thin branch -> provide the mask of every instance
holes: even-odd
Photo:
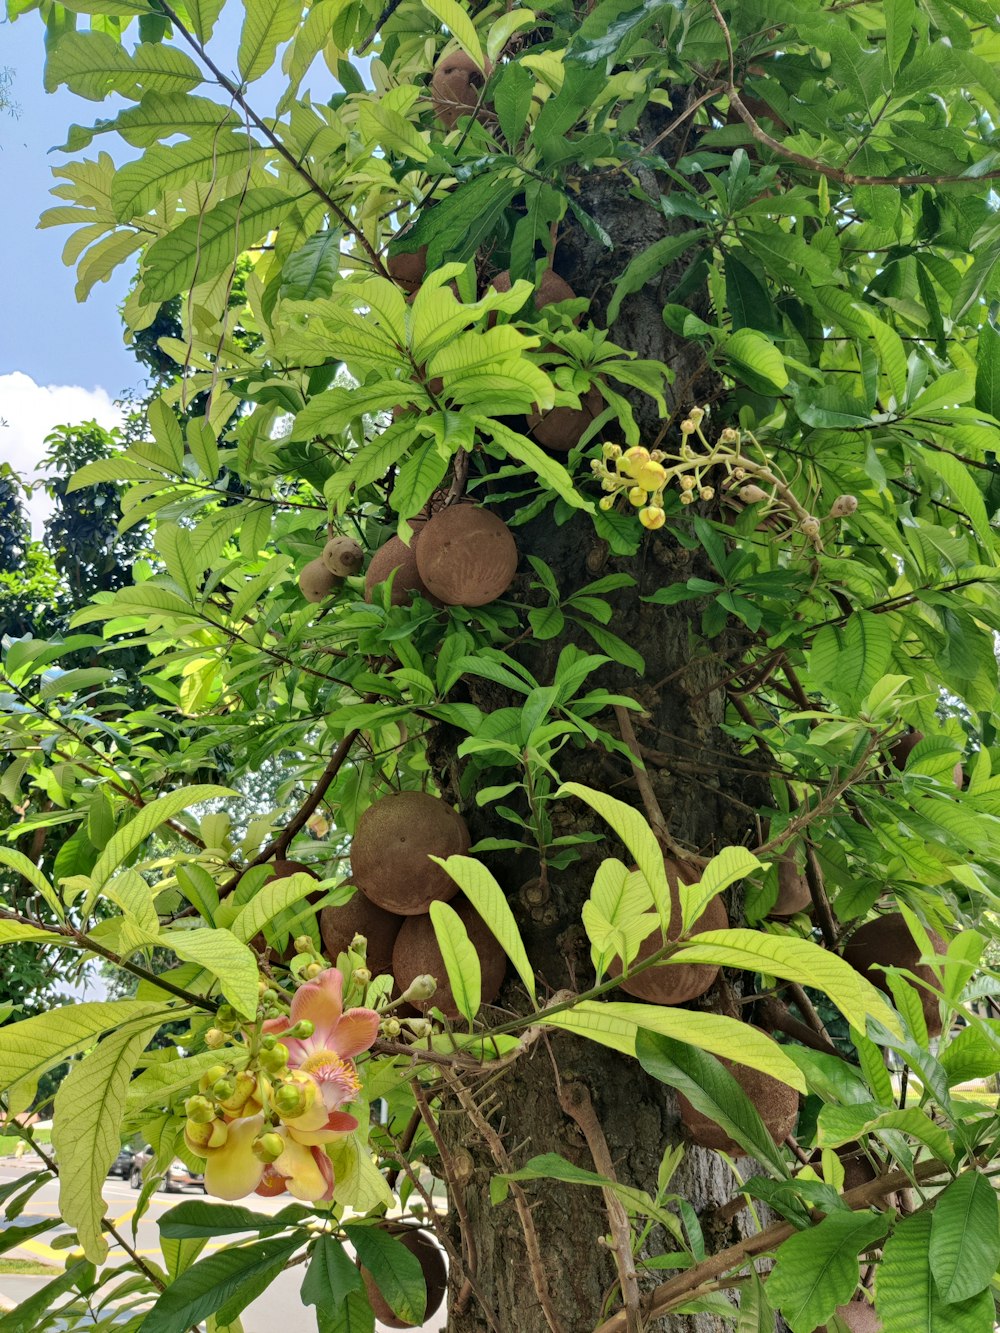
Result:
[[[640,1295],[631,1239],[631,1230],[628,1215],[620,1199],[612,1188],[602,1187],[622,1293],[627,1333],[642,1333],[643,1322],[640,1310]],[[597,1172],[611,1181],[616,1181],[615,1171],[605,1136],[587,1087],[580,1081],[559,1083],[558,1098],[563,1110],[578,1126],[586,1141]]]
[[[634,776],[649,822],[660,845],[677,857],[687,862],[703,867],[708,864],[708,860],[686,849],[674,839],[667,828],[666,821],[642,760],[640,748],[628,711],[623,705],[614,705],[614,713],[621,736],[632,756],[631,762]]]

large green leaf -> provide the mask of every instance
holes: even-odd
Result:
[[[185,1333],[200,1321],[222,1309],[227,1302],[245,1292],[251,1283],[258,1292],[271,1282],[286,1266],[294,1251],[303,1244],[303,1236],[297,1234],[290,1237],[273,1237],[242,1246],[224,1249],[201,1260],[186,1270],[157,1300],[143,1321],[143,1333]]]
[[[962,1302],[948,1304],[939,1296],[932,1272],[930,1252],[933,1218],[931,1210],[921,1210],[899,1221],[885,1245],[882,1261],[876,1272],[876,1310],[882,1322],[883,1333],[994,1333],[994,1303],[989,1290]]]
[[[865,1032],[869,1016],[897,1035],[901,1035],[899,1020],[881,992],[838,956],[809,941],[786,936],[782,937],[746,929],[703,932],[673,955],[672,961],[679,963],[704,963],[747,970],[798,982],[823,992],[841,1011],[850,1024]]]
[[[237,63],[243,82],[250,83],[261,77],[272,66],[278,46],[288,40],[296,30],[302,12],[301,5],[295,0],[245,0],[245,13],[237,55]]]
[[[856,1291],[859,1280],[859,1253],[877,1243],[888,1230],[889,1218],[866,1211],[856,1213],[845,1210],[831,1213],[815,1226],[790,1237],[778,1249],[774,1268],[767,1280],[766,1289],[770,1303],[780,1311],[793,1333],[812,1333],[833,1314],[837,1306],[848,1303]]]
[[[275,187],[259,187],[223,201],[201,215],[187,218],[152,245],[146,255],[143,271],[143,291],[147,302],[162,302],[196,283],[204,283],[216,276],[234,262],[234,258],[268,234],[296,204],[297,197]]]
[[[287,876],[268,880],[257,892],[249,903],[242,908],[230,928],[231,934],[239,941],[246,944],[285,909],[299,902],[316,889],[316,879],[310,874],[300,872]]]
[[[396,1239],[378,1227],[347,1224],[344,1229],[362,1264],[371,1273],[377,1288],[395,1314],[407,1323],[417,1325],[422,1324],[426,1303],[426,1287],[421,1266],[417,1257]]]
[[[930,1264],[937,1293],[946,1304],[953,1305],[975,1297],[988,1288],[1000,1262],[1000,1217],[995,1189],[987,1178],[977,1171],[970,1170],[957,1177],[939,1194],[934,1203],[930,1241]]]
[[[207,784],[180,788],[142,807],[129,822],[108,841],[91,874],[92,893],[96,894],[105,884],[117,868],[150,837],[155,830],[191,807],[205,801],[234,795],[230,788]]]
[[[147,1004],[145,1013],[109,1034],[83,1060],[75,1064],[60,1085],[54,1101],[53,1145],[58,1156],[60,1185],[59,1206],[62,1219],[76,1229],[84,1254],[94,1263],[103,1263],[109,1250],[101,1229],[106,1206],[102,1193],[108,1171],[121,1146],[120,1128],[125,1109],[127,1085],[140,1055],[166,1016],[161,1005]]]
[[[196,963],[217,977],[224,996],[240,1014],[249,1019],[255,1016],[258,1003],[258,985],[259,977],[257,960],[251,950],[228,930],[203,927],[190,930],[175,929],[161,934],[159,939],[162,946],[171,949],[179,958]]]
[[[535,997],[535,984],[533,972],[514,915],[500,886],[486,867],[474,858],[455,855],[444,860],[432,856],[459,886],[495,937],[514,966],[533,1001]]]
[[[119,220],[126,221],[139,217],[158,207],[165,196],[174,197],[190,183],[196,181],[218,181],[237,171],[249,172],[256,159],[256,143],[245,134],[232,133],[205,139],[193,139],[169,146],[157,145],[152,147],[139,159],[122,167],[116,172],[112,186],[112,206]]]
[[[478,955],[457,912],[446,903],[435,900],[430,907],[430,915],[436,938],[444,963],[450,988],[458,1011],[471,1023],[479,1009],[481,1001],[481,970]]]

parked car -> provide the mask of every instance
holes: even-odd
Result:
[[[204,1173],[192,1171],[179,1158],[175,1158],[168,1167],[164,1175],[161,1187],[167,1192],[179,1192],[190,1187],[198,1187],[204,1192]],[[139,1190],[143,1183],[143,1172],[148,1162],[156,1156],[156,1151],[152,1146],[147,1144],[142,1151],[134,1154],[130,1167],[129,1182],[133,1189]]]
[[[123,1145],[114,1161],[109,1168],[108,1175],[120,1177],[123,1181],[129,1179],[136,1154],[134,1149],[128,1145]]]

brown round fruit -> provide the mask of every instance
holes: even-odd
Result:
[[[924,732],[914,729],[903,735],[893,742],[888,751],[889,758],[893,767],[901,771],[905,769],[910,755],[918,743],[924,739]]]
[[[426,1303],[424,1321],[433,1316],[442,1304],[447,1288],[447,1265],[442,1251],[427,1232],[411,1228],[403,1232],[395,1232],[395,1236],[420,1262],[426,1287]],[[401,1320],[392,1310],[379,1290],[371,1273],[362,1266],[361,1271],[369,1301],[377,1321],[391,1329],[413,1328],[418,1326]]]
[[[720,970],[717,966],[702,964],[665,964],[650,968],[621,982],[621,988],[629,994],[656,1004],[677,1005],[701,995],[713,985]],[[681,929],[681,911],[677,881],[688,883],[698,882],[694,869],[664,857],[671,897],[671,925],[667,932],[667,940],[677,939]],[[712,899],[693,928],[692,935],[707,931],[728,929],[730,923],[721,897],[717,896]],[[660,931],[657,927],[641,946],[635,962],[643,961],[662,947]],[[620,959],[616,958],[609,967],[609,976],[619,976],[622,970]]]
[[[390,275],[405,292],[412,294],[418,290],[426,273],[427,246],[423,245],[414,252],[390,254],[387,259],[386,267]]]
[[[456,51],[442,57],[435,68],[431,83],[432,102],[435,118],[448,130],[452,130],[461,117],[476,114],[483,117],[483,108],[479,107],[480,97],[486,81],[492,71],[491,61],[486,61],[485,70],[480,68],[472,58],[463,51]]]
[[[882,1333],[883,1326],[873,1306],[864,1298],[836,1307],[836,1314],[847,1329],[854,1333]],[[815,1333],[828,1333],[830,1326],[824,1325]]]
[[[527,417],[529,432],[539,444],[553,451],[566,453],[575,447],[591,424],[604,409],[604,400],[597,387],[591,386],[581,397],[581,408],[558,407],[541,414],[533,413]]]
[[[417,1008],[425,1013],[432,1008],[438,1008],[448,1019],[460,1018],[430,915],[411,916],[405,921],[397,936],[393,952],[393,972],[399,993],[404,993],[418,975],[431,975],[437,980],[437,990],[427,1001],[414,1001]],[[463,900],[455,905],[455,910],[462,921],[479,958],[481,970],[481,1002],[487,1005],[497,998],[506,970],[506,955],[482,919],[469,902]]]
[[[312,603],[322,602],[342,581],[325,566],[322,556],[306,564],[299,575],[299,587],[306,600]]]
[[[331,963],[335,963],[339,953],[346,952],[355,936],[361,933],[367,940],[367,966],[373,975],[390,972],[393,946],[403,921],[401,916],[385,911],[373,903],[359,890],[349,902],[341,906],[323,908],[320,913],[319,926],[325,952]]]
[[[409,791],[391,794],[368,807],[359,819],[351,849],[352,879],[370,900],[384,910],[406,916],[427,913],[433,900],[447,901],[458,892],[458,887],[443,869],[429,859],[431,855],[443,858],[467,852],[471,841],[465,821],[448,803],[425,793]]]
[[[410,600],[410,593],[415,592],[424,597],[428,597],[428,591],[419,574],[416,559],[417,536],[416,531],[408,547],[397,535],[392,537],[375,551],[365,576],[365,600],[372,601],[374,587],[387,580],[395,570],[390,601],[393,606],[406,605]]]
[[[433,516],[422,529],[416,549],[416,562],[419,576],[429,591],[447,605],[480,606],[493,602],[507,590],[514,577],[518,561],[517,547],[508,528],[495,514],[472,505],[452,505]]]
[[[806,876],[801,872],[792,853],[786,853],[778,858],[777,868],[778,886],[777,898],[769,913],[770,917],[790,917],[812,906],[812,898]]]
[[[359,543],[352,538],[345,536],[336,536],[327,541],[320,558],[327,570],[336,576],[345,577],[358,574],[364,562],[364,552]]]
[[[796,1091],[772,1077],[753,1069],[722,1059],[721,1063],[741,1086],[761,1117],[770,1136],[776,1144],[783,1142],[794,1130],[798,1116],[799,1102]],[[682,1121],[692,1141],[702,1147],[737,1155],[745,1155],[743,1148],[728,1136],[724,1129],[695,1109],[683,1095],[678,1094],[678,1104]]]
[[[533,297],[535,309],[539,311],[550,304],[576,298],[576,293],[565,280],[550,268],[545,270],[535,290]],[[497,291],[503,293],[511,290],[512,282],[509,271],[503,271],[492,277],[490,285]],[[573,322],[578,323],[583,316],[577,316]]]
[[[893,912],[861,926],[851,938],[843,952],[844,960],[861,973],[873,984],[890,996],[891,992],[886,976],[878,967],[892,966],[907,970],[922,981],[936,988],[938,983],[930,966],[919,964],[920,952],[901,914]],[[929,1034],[932,1038],[941,1034],[942,1024],[937,996],[919,985],[918,990]],[[936,932],[929,930],[928,934],[935,952],[940,955],[946,953],[946,943]]]

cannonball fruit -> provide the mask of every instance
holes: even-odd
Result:
[[[355,575],[360,571],[364,560],[364,552],[359,543],[352,538],[345,536],[337,536],[328,540],[320,557],[324,565],[331,573],[340,577]]]
[[[447,1267],[442,1251],[427,1232],[412,1228],[403,1232],[395,1233],[395,1237],[419,1260],[426,1285],[426,1305],[424,1319],[429,1319],[441,1307],[447,1288]],[[368,1299],[378,1322],[390,1329],[412,1328],[418,1326],[402,1320],[394,1313],[379,1290],[371,1273],[362,1266],[361,1271]]]
[[[576,293],[565,280],[550,268],[545,270],[535,290],[533,299],[536,310],[541,310],[547,305],[576,298]],[[512,280],[509,271],[502,271],[494,276],[490,284],[496,291],[503,293],[511,290]],[[579,315],[575,322],[579,322]]]
[[[462,51],[456,51],[442,57],[437,64],[431,82],[432,105],[436,119],[448,130],[452,130],[461,117],[476,114],[483,88],[492,70],[492,64],[487,60],[485,70],[481,69],[471,57]],[[483,115],[480,107],[478,114]]]
[[[587,429],[604,408],[604,400],[598,389],[592,385],[581,398],[581,408],[557,407],[543,413],[531,413],[527,419],[529,432],[539,444],[555,452],[569,452],[580,440]]]
[[[446,605],[483,606],[502,596],[512,582],[518,562],[517,548],[509,529],[495,514],[473,505],[453,505],[436,513],[422,529],[416,548],[416,565],[419,576],[428,590]]]
[[[326,955],[334,964],[339,953],[346,952],[355,936],[362,935],[367,939],[366,965],[373,975],[391,971],[392,949],[403,920],[401,916],[388,912],[377,906],[360,891],[345,905],[322,908],[320,913],[319,926]]]
[[[783,1142],[795,1129],[799,1108],[798,1095],[794,1089],[759,1071],[722,1059],[721,1063],[741,1086],[761,1117],[769,1134],[776,1144]],[[678,1104],[682,1122],[691,1140],[699,1146],[736,1155],[745,1155],[742,1147],[729,1137],[723,1128],[694,1108],[682,1094],[678,1094]]]
[[[456,1019],[460,1016],[448,980],[448,976],[430,915],[409,916],[399,931],[393,951],[392,970],[399,992],[403,993],[419,975],[431,975],[437,980],[437,990],[428,1000],[414,1002],[423,1013],[436,1007],[448,1018]],[[454,907],[466,930],[479,958],[481,970],[481,999],[483,1004],[490,1004],[498,995],[506,969],[506,956],[493,935],[471,904],[463,900]]]
[[[836,1315],[851,1333],[881,1333],[883,1326],[873,1306],[866,1300],[862,1298],[836,1308]],[[828,1333],[829,1326],[825,1325],[816,1333]]]
[[[448,803],[426,793],[407,791],[388,795],[367,808],[358,822],[351,849],[352,879],[371,902],[387,911],[409,916],[427,912],[433,900],[447,901],[459,891],[457,886],[444,870],[428,858],[433,855],[443,858],[466,853],[470,845],[470,836],[464,820]]]
[[[650,968],[624,980],[620,987],[629,994],[656,1004],[671,1005],[681,1004],[706,992],[713,984],[720,970],[717,966],[702,964],[664,964]],[[677,882],[694,883],[698,878],[693,868],[664,857],[671,896],[671,925],[667,932],[668,940],[677,939],[681,932],[681,911]],[[728,915],[720,897],[716,896],[710,902],[693,928],[693,936],[705,931],[729,929]],[[633,964],[644,960],[662,948],[661,934],[658,926],[643,943]],[[616,958],[609,967],[610,976],[619,976],[622,970],[620,959]]]
[[[427,246],[425,245],[410,253],[399,252],[388,257],[386,266],[390,275],[405,292],[412,294],[418,290],[426,274]]]
[[[408,547],[398,536],[394,536],[377,549],[372,558],[365,576],[365,597],[368,602],[372,600],[374,587],[387,580],[395,570],[390,601],[393,606],[404,605],[409,602],[411,591],[427,597],[428,591],[418,571],[415,553],[417,540],[415,533]]]
[[[864,925],[854,933],[843,952],[844,960],[861,973],[874,985],[891,995],[886,975],[875,966],[896,966],[905,969],[924,982],[936,988],[937,982],[930,966],[919,965],[920,949],[912,937],[902,914],[895,913],[886,915]],[[937,997],[919,985],[919,992],[929,1035],[933,1037],[941,1034],[942,1024]],[[935,931],[927,931],[936,954],[946,953],[946,944]]]
[[[307,563],[299,574],[299,587],[306,600],[312,603],[322,602],[343,580],[329,570],[321,557]]]
[[[777,898],[769,914],[773,917],[790,917],[812,906],[812,899],[807,878],[800,870],[793,854],[789,853],[778,858],[777,866],[778,888]]]

